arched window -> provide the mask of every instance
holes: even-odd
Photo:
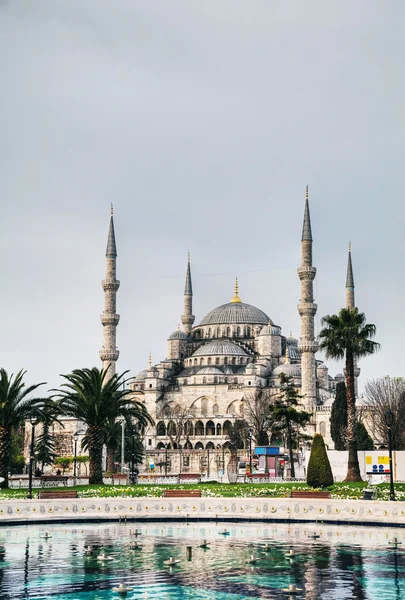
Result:
[[[213,421],[208,421],[206,425],[206,435],[209,436],[214,436],[215,434],[215,426]]]
[[[214,384],[218,384],[218,376],[214,376]]]
[[[232,364],[235,365],[236,363],[236,358],[234,357],[232,357]]]
[[[232,425],[231,426],[231,422],[227,420],[227,421],[224,422],[223,427],[223,434],[224,436],[229,435],[230,430]]]
[[[231,335],[231,331],[230,327],[227,327],[226,332],[227,337],[230,337]]]
[[[226,357],[224,357],[224,365],[227,365],[228,363],[228,358]]]
[[[196,385],[196,377],[194,377],[193,380],[193,384]]]
[[[164,422],[162,421],[161,421],[157,423],[156,432],[157,436],[166,436],[166,427]]]
[[[184,379],[183,381],[183,385],[187,385],[187,379]]]
[[[221,337],[221,330],[219,326],[217,329],[217,337]]]
[[[195,337],[196,339],[200,339],[201,335],[201,333],[198,329],[195,333]]]
[[[176,424],[172,421],[169,421],[167,428],[167,435],[171,436],[175,436],[177,432]]]
[[[200,436],[204,435],[204,426],[202,422],[203,421],[197,421],[195,424],[195,436]]]
[[[207,363],[209,365],[211,365],[212,361],[212,359],[210,358],[208,358]]]
[[[198,360],[196,357],[194,360],[194,365],[196,366],[198,364]]]
[[[224,379],[224,383],[227,384],[228,384],[228,377],[225,377]]]
[[[195,446],[196,451],[197,450],[200,450],[204,448],[203,444],[201,442],[197,442]]]
[[[202,384],[205,385],[206,383],[206,377],[204,376],[202,380]]]
[[[216,426],[216,434],[217,436],[221,436],[221,424],[218,423]]]
[[[186,421],[184,425],[184,431],[186,436],[193,436],[193,423],[190,421]]]
[[[238,326],[236,330],[236,334],[238,338],[240,335],[241,330],[239,326]]]
[[[200,358],[200,365],[204,365],[204,358]]]
[[[214,404],[213,409],[213,414],[215,415],[219,413],[219,406],[218,404]]]
[[[215,447],[213,443],[212,442],[208,442],[206,445],[206,449],[212,450],[210,449],[215,449]]]
[[[234,380],[234,384],[237,384],[238,382],[238,380],[235,376]]]
[[[212,336],[212,331],[210,327],[208,330],[208,337],[211,338]]]
[[[250,337],[251,335],[251,331],[250,327],[247,327],[247,337]]]
[[[186,449],[191,449],[189,450],[193,449],[192,443],[191,443],[188,439],[184,445],[185,450]]]
[[[219,365],[220,363],[220,358],[218,357],[216,357],[215,362],[216,365]]]

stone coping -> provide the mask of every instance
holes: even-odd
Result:
[[[354,500],[271,498],[221,498],[213,497],[191,498],[150,498],[89,498],[67,499],[0,499],[0,525],[40,522],[135,520],[158,520],[162,521],[201,520],[251,521],[318,522],[333,523],[405,526],[405,502]]]

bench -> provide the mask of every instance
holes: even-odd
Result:
[[[50,491],[43,491],[39,492],[39,499],[57,499],[76,498],[78,497],[77,492],[76,490],[63,490],[55,491],[57,490],[54,490]]]
[[[169,490],[164,490],[163,493],[163,497],[169,498],[190,497],[201,497],[201,493],[200,490],[185,490],[175,489],[171,489]]]
[[[290,492],[290,497],[293,498],[298,498],[303,499],[301,498],[320,499],[330,499],[331,495],[329,491],[322,491],[302,490],[294,490]]]
[[[65,486],[66,486],[68,482],[68,477],[66,476],[52,475],[44,475],[40,477],[41,481],[41,484],[45,487],[49,486],[56,483],[57,484],[61,483]]]

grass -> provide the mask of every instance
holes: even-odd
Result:
[[[156,485],[130,485],[126,486],[102,485],[93,485],[69,487],[69,490],[76,489],[81,497],[160,497],[165,489],[199,489],[203,497],[288,497],[290,490],[311,489],[304,483],[246,484],[235,484],[203,483],[204,484]],[[367,487],[367,482],[355,483],[342,483],[335,484],[329,488],[333,499],[361,499],[363,495],[363,489]],[[0,500],[8,498],[25,498],[27,494],[27,489],[8,489],[0,491]],[[381,484],[377,486],[378,500],[389,500],[389,484]],[[405,484],[400,483],[395,485],[395,489],[397,500],[405,500]],[[49,488],[33,489],[34,496],[40,491],[54,489]]]

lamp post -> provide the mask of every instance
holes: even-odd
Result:
[[[168,452],[168,443],[165,443],[165,477],[167,477],[167,470]]]
[[[34,454],[35,432],[35,428],[37,421],[35,417],[31,416],[30,421],[32,427],[31,436],[30,452],[29,463],[29,482],[27,498],[32,500],[32,490],[33,468]]]
[[[392,449],[392,429],[394,418],[394,414],[390,409],[384,412],[385,422],[388,432],[388,441],[389,459],[390,481],[390,501],[396,501],[395,496],[394,483],[393,472]]]
[[[249,455],[250,471],[251,476],[252,474],[252,447],[253,429],[251,428],[250,427],[248,432],[249,442]]]
[[[121,474],[124,474],[125,451],[125,420],[122,420],[121,425]]]
[[[73,472],[74,486],[76,485],[76,481],[77,463],[77,444],[79,436],[79,434],[77,431],[73,434],[74,444],[74,467]]]

